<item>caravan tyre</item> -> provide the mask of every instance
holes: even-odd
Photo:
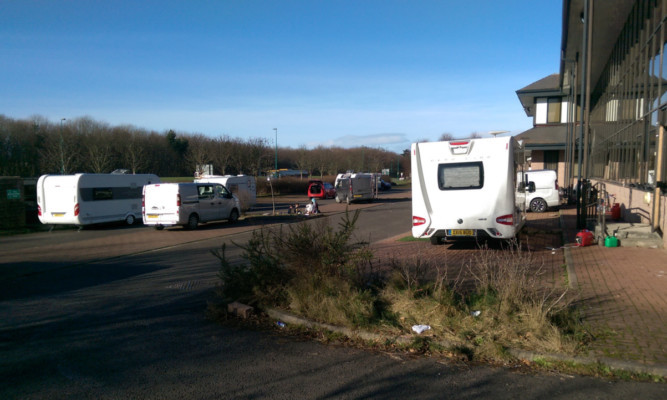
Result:
[[[437,236],[431,236],[430,239],[431,244],[434,245],[440,245],[444,243],[442,239],[443,238],[441,238]]]
[[[128,225],[132,225],[134,224],[136,220],[134,216],[132,215],[128,215],[125,220],[125,221],[127,224]]]
[[[188,219],[187,228],[191,230],[196,230],[199,222],[199,219],[197,214],[191,214]]]
[[[534,198],[530,203],[530,209],[532,212],[536,212],[540,213],[546,211],[548,206],[545,200],[541,198]]]

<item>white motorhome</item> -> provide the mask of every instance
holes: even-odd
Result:
[[[552,170],[530,170],[524,172],[525,176],[524,180],[526,183],[526,203],[529,209],[534,212],[544,212],[550,207],[557,207],[561,205],[562,199],[559,190],[556,171]]]
[[[458,140],[438,142],[413,143],[411,147],[412,183],[412,233],[415,238],[430,238],[432,244],[439,244],[446,240],[491,238],[504,239],[514,238],[525,222],[525,194],[519,191],[516,179],[523,171],[523,150],[511,136],[494,138]]]
[[[237,196],[240,202],[242,211],[246,211],[253,207],[256,203],[256,181],[253,176],[241,175],[234,176],[234,175],[204,175],[193,180],[198,183],[219,183],[226,187],[230,191]]]
[[[81,173],[73,175],[44,175],[39,178],[36,186],[38,211],[39,220],[44,224],[68,224],[81,226],[86,225],[119,221],[125,221],[130,225],[141,218],[141,207],[142,189],[144,185],[159,182],[159,177],[152,174],[91,174]]]
[[[214,221],[227,220],[233,223],[239,219],[241,207],[238,198],[231,193],[226,187],[218,183],[162,183],[143,186],[143,205],[142,209],[143,221],[145,225],[152,226],[159,230],[169,226],[180,225],[195,230],[200,222],[204,223]]]
[[[335,181],[336,196],[335,199],[338,204],[344,201],[348,203],[359,201],[371,201],[377,196],[376,178],[373,174],[367,173],[349,173],[338,174]]]

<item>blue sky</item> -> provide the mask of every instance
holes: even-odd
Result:
[[[379,147],[398,152],[420,139],[435,140],[444,132],[460,137],[502,129],[516,134],[532,127],[532,120],[524,114],[515,91],[559,70],[562,1],[558,0],[440,0],[343,0],[97,1],[52,1],[2,0],[0,8],[0,114],[19,120],[40,114],[55,123],[62,118],[70,119],[85,116],[114,125],[131,125],[161,132],[172,129],[178,132],[246,138],[265,137],[273,143],[277,127],[279,147],[330,145]]]

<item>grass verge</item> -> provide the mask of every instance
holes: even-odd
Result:
[[[262,309],[277,308],[318,322],[379,333],[388,338],[403,337],[412,338],[412,343],[397,345],[412,352],[441,354],[468,360],[492,360],[499,363],[512,359],[507,349],[514,348],[541,353],[575,354],[586,347],[591,337],[581,320],[566,285],[559,279],[554,283],[545,278],[542,262],[531,253],[514,244],[500,251],[482,247],[458,270],[453,274],[445,256],[424,261],[420,258],[392,260],[388,268],[379,268],[367,243],[354,239],[354,229],[359,213],[347,214],[336,229],[330,225],[328,218],[321,218],[310,223],[255,231],[247,244],[242,245],[244,262],[234,266],[226,259],[224,246],[213,253],[220,259],[218,298],[223,315],[228,303],[238,301]],[[420,335],[412,333],[412,326],[426,323],[431,328]]]

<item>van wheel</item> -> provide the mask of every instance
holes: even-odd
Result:
[[[197,229],[198,223],[199,223],[199,219],[197,215],[195,214],[191,214],[189,217],[188,221],[187,226],[188,229],[193,230]]]
[[[540,212],[545,212],[547,209],[547,204],[545,200],[541,198],[534,198],[530,203],[530,210],[533,212],[542,213]]]
[[[135,217],[132,215],[128,215],[125,220],[125,221],[127,224],[128,225],[133,225],[136,221]]]
[[[159,231],[164,229],[164,226],[160,225],[156,225],[155,227],[156,228],[154,229]]]
[[[238,221],[239,217],[239,213],[237,209],[233,209],[230,214],[228,220],[230,223],[234,223]]]

